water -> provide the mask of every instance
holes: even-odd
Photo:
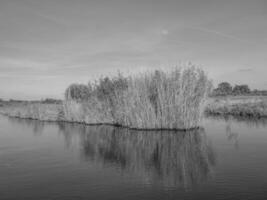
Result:
[[[47,123],[29,120],[11,119],[0,115],[0,199],[25,199],[29,200],[50,199],[64,200],[73,199],[128,199],[213,199],[267,199],[267,124],[265,120],[254,120],[209,118],[205,120],[203,129],[189,132],[140,132],[106,126],[87,126],[63,123]]]

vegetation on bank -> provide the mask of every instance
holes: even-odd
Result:
[[[112,78],[106,77],[87,85],[79,84],[72,84],[65,90],[65,101],[52,99],[48,99],[40,101],[21,101],[13,100],[0,102],[0,113],[14,117],[43,120],[48,121],[63,121],[76,122],[88,124],[110,124],[139,129],[182,129],[187,130],[193,128],[199,127],[203,113],[215,115],[230,115],[256,118],[263,117],[267,117],[267,98],[262,96],[242,95],[223,95],[207,97],[211,88],[211,84],[202,70],[192,67],[184,69],[176,69],[170,72],[158,71],[133,76],[125,77],[120,74]],[[217,86],[223,94],[227,94],[237,90],[224,83]],[[245,87],[239,91],[246,91]]]
[[[13,117],[31,119],[46,121],[65,121],[64,116],[62,104],[52,104],[32,103],[14,103],[12,104],[7,104],[0,109],[0,113],[8,116]]]
[[[73,84],[67,88],[65,95],[64,110],[65,116],[68,121],[72,121],[83,122],[88,124],[103,123],[115,124],[127,127],[141,129],[189,129],[199,127],[201,118],[205,107],[205,101],[211,85],[204,71],[192,67],[184,69],[176,69],[170,72],[166,72],[158,70],[152,73],[147,73],[134,76],[125,77],[120,74],[112,78],[102,78],[98,81],[87,85]]]
[[[0,113],[13,117],[33,119],[48,121],[70,121],[75,122],[80,122],[87,123],[84,121],[84,116],[88,110],[83,110],[86,104],[84,105],[75,101],[65,101],[65,104],[52,104],[30,103],[15,103],[3,104],[2,108],[0,105]],[[251,121],[267,118],[267,98],[258,96],[227,96],[225,97],[217,97],[209,98],[206,105],[205,109],[205,113],[211,116],[219,116],[226,117],[230,116],[241,117]],[[102,122],[95,120],[95,124],[100,123],[107,123],[111,124],[112,117],[110,115],[110,121],[104,121],[104,114],[102,114],[103,118]],[[97,113],[98,118],[102,113]],[[91,113],[92,119],[95,113]],[[76,111],[80,108],[80,112]],[[71,113],[66,113],[67,110]],[[73,116],[73,118],[67,118]],[[69,115],[68,117],[65,115]]]
[[[267,91],[263,90],[251,90],[247,84],[233,86],[227,82],[223,82],[217,85],[219,86],[213,90],[210,96],[209,101],[205,110],[206,114],[219,115],[229,115],[252,118],[267,117]]]
[[[219,98],[210,98],[206,108],[205,111],[207,114],[226,115],[230,115],[246,117],[252,117],[256,118],[263,117],[267,117],[267,98],[256,96],[258,97],[242,97],[238,98],[227,96],[229,97]]]

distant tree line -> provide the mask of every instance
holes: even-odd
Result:
[[[62,102],[62,100],[58,99],[48,98],[40,100],[24,100],[10,99],[6,101],[0,98],[0,102],[13,103],[35,103],[50,104],[61,104]]]
[[[226,82],[221,82],[223,83],[219,83],[217,88],[214,89],[212,93],[212,96],[218,96],[235,95],[258,95],[267,96],[267,91],[265,90],[251,90],[248,85],[245,84],[232,86],[230,83]]]
[[[41,103],[46,104],[61,104],[62,102],[63,101],[59,99],[47,98],[43,100],[41,100]]]

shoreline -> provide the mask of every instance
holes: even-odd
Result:
[[[205,111],[205,115],[208,116],[213,116],[217,117],[215,116],[229,117],[227,116],[232,117],[230,116],[235,117],[241,117],[251,119],[249,118],[254,119],[267,119],[267,115],[252,114],[248,113],[244,113],[240,112],[238,115],[237,113],[225,112],[224,113],[217,111],[219,112],[215,112]]]
[[[10,118],[12,118],[24,120],[28,120],[44,122],[53,123],[64,123],[81,125],[90,126],[108,126],[126,129],[138,131],[145,131],[149,132],[154,131],[171,131],[188,132],[196,130],[200,130],[204,128],[200,126],[193,128],[185,129],[181,129],[173,128],[175,129],[165,128],[137,128],[124,126],[119,124],[107,123],[90,123],[75,121],[66,120],[62,120],[56,119],[58,120],[48,119],[41,119],[29,117],[13,116],[6,113],[0,112],[0,115]],[[214,117],[214,118],[218,117],[222,119],[226,119],[231,118],[245,120],[252,121],[263,120],[267,120],[267,116],[244,115],[239,115],[231,113],[223,114],[219,112],[217,113],[205,112],[204,117],[204,118],[209,119],[207,118]]]
[[[154,131],[173,131],[186,132],[203,129],[203,127],[199,126],[194,128],[184,129],[180,129],[174,128],[176,129],[162,128],[139,128],[129,127],[117,124],[107,123],[89,123],[76,121],[60,120],[46,120],[34,118],[29,117],[11,116],[7,114],[3,113],[0,113],[0,115],[10,118],[14,118],[24,120],[30,120],[43,122],[54,123],[61,123],[78,124],[88,126],[110,126],[115,127],[132,130],[139,131],[149,131],[147,132]]]
[[[64,104],[22,104],[18,104],[13,104],[5,105],[0,108],[0,114],[12,118],[35,120],[47,122],[71,123],[76,124],[81,124],[89,126],[98,126],[105,125],[109,126],[125,128],[133,130],[146,131],[188,131],[200,129],[202,126],[199,122],[197,127],[179,128],[165,128],[149,127],[147,128],[122,125],[118,123],[113,123],[111,119],[99,118],[101,119],[91,120],[94,118],[86,118],[86,116],[80,116],[83,112],[83,108],[81,104],[75,103],[74,106],[78,106],[79,110],[70,110],[78,115],[70,116],[66,116],[66,113],[64,109]],[[252,121],[261,120],[267,119],[267,98],[253,97],[242,97],[238,98],[227,97],[225,98],[209,98],[207,101],[202,118],[205,117],[221,117],[226,118],[228,117],[245,118]]]

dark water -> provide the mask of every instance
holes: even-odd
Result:
[[[35,199],[112,199],[116,200],[147,199],[251,199],[267,199],[267,124],[265,120],[253,120],[210,118],[205,120],[204,128],[196,131],[186,132],[140,132],[106,126],[88,126],[69,124],[48,123],[26,120],[12,119],[0,116],[0,199]]]

